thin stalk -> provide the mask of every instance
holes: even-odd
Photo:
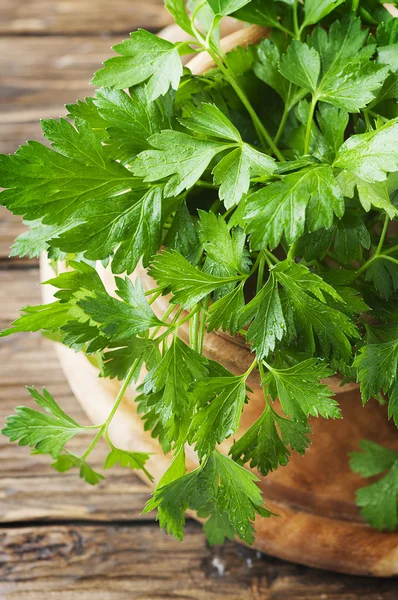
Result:
[[[202,353],[203,347],[204,337],[206,329],[206,320],[207,312],[209,304],[210,297],[208,295],[204,300],[201,312],[201,318],[199,330],[198,341],[198,349],[197,349],[199,353]]]
[[[190,330],[190,347],[195,351],[199,350],[198,349],[198,338],[199,316],[199,311],[196,311],[192,316],[192,317],[189,322]]]
[[[148,296],[160,292],[158,291],[163,291],[164,288],[160,287],[158,287],[151,290],[145,292],[145,296]]]
[[[380,238],[375,254],[378,255],[380,254],[385,240],[390,219],[388,215],[386,215],[385,218]]]
[[[356,14],[358,12],[359,4],[359,0],[353,0],[352,3],[352,11]]]
[[[149,300],[148,304],[150,305],[154,302],[155,302],[157,298],[161,295],[163,290],[161,289],[160,288],[157,292],[156,291],[150,300]]]
[[[162,322],[166,322],[166,320],[171,314],[175,308],[175,305],[170,305],[166,312],[163,314],[162,318]],[[159,326],[155,328],[153,332],[151,334],[150,339],[154,339],[154,338],[158,332],[164,325],[159,325]],[[177,319],[179,314],[177,311]]]
[[[173,325],[177,329],[183,324],[191,319],[198,311],[200,307],[198,303],[192,311],[189,313],[179,321]]]
[[[273,264],[278,264],[280,261],[275,257],[273,253],[266,248],[264,248],[263,251],[268,258],[270,259]]]
[[[219,186],[216,185],[210,182],[209,182],[202,180],[198,180],[195,185],[199,187],[211,189],[218,189]]]
[[[293,19],[294,31],[296,39],[300,40],[301,36],[299,27],[298,22],[298,0],[295,0],[293,7]]]
[[[389,121],[389,119],[369,109],[367,110],[368,114],[377,119],[378,118],[380,118],[383,122],[384,123],[388,123]]]
[[[398,245],[395,245],[391,247],[384,251],[384,255],[387,255],[392,254],[397,251],[398,251]]]
[[[108,427],[114,416],[123,398],[125,393],[133,378],[136,369],[140,359],[138,357],[133,363],[128,372],[121,388],[119,391],[112,409],[103,425],[101,427],[89,446],[86,451],[82,456],[82,460],[85,460],[94,448],[103,435],[105,431],[107,431]]]
[[[290,262],[294,260],[295,256],[295,243],[293,243],[290,247],[287,254],[287,258]]]
[[[275,155],[281,162],[285,161],[283,154],[280,151],[275,144],[272,138],[258,116],[244,92],[231,74],[229,70],[215,53],[209,49],[209,53],[231,86],[234,90],[249,114],[259,137],[262,142],[267,144]]]
[[[263,285],[264,274],[265,264],[265,258],[264,254],[261,253],[258,267],[257,281],[256,288],[256,294],[259,292]]]
[[[373,127],[370,121],[369,115],[369,111],[367,110],[363,110],[362,112],[365,119],[365,121],[367,128],[368,131],[372,131],[373,129]]]
[[[264,366],[263,365],[261,361],[258,364],[259,372],[260,376],[261,386],[263,385],[263,381],[265,378]],[[265,397],[265,392],[264,395]]]
[[[248,369],[242,376],[245,379],[247,379],[250,374],[254,369],[257,365],[257,359],[254,359],[254,360]]]
[[[317,97],[313,95],[312,100],[310,107],[307,125],[306,129],[304,149],[304,155],[308,154],[309,152],[310,145],[311,139],[311,134],[313,119],[317,102]]]
[[[279,142],[285,128],[288,117],[290,110],[286,103],[284,109],[282,116],[281,121],[276,134],[274,140],[275,145],[277,146]]]
[[[377,260],[386,260],[393,263],[398,265],[398,259],[396,259],[390,256],[383,254],[376,255],[375,253],[368,261],[367,261],[356,271],[355,278],[356,278],[366,270]]]

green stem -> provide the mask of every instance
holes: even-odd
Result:
[[[378,255],[380,254],[385,240],[390,219],[388,215],[386,215],[385,218],[380,238],[375,254]]]
[[[313,119],[317,102],[317,97],[313,95],[312,100],[310,107],[306,131],[304,149],[304,155],[308,154],[309,153],[311,138],[311,134]]]
[[[249,114],[252,120],[254,126],[260,139],[264,144],[264,140],[275,155],[281,162],[285,161],[284,157],[275,144],[272,138],[266,129],[243,91],[228,69],[217,55],[210,49],[209,53],[231,86],[234,90]]]
[[[287,255],[287,259],[290,263],[291,262],[294,260],[295,256],[295,243],[293,243],[290,247],[288,252]]]
[[[256,288],[256,294],[260,291],[263,285],[264,274],[265,264],[265,258],[264,254],[261,253],[258,267],[257,281]]]
[[[198,347],[198,334],[199,318],[199,314],[198,310],[194,311],[196,312],[192,311],[193,313],[192,317],[189,322],[190,330],[190,347],[195,351],[197,351]],[[197,305],[196,309],[199,306]]]
[[[395,245],[390,248],[389,248],[384,251],[384,255],[387,255],[392,254],[397,251],[398,251],[398,245]]]
[[[200,306],[198,303],[193,310],[192,310],[184,317],[178,322],[174,324],[174,327],[177,329],[183,324],[191,319],[198,311],[200,307]]]
[[[278,145],[278,143],[282,135],[285,128],[288,117],[290,111],[289,107],[285,104],[283,113],[280,124],[277,131],[274,141],[275,145]]]
[[[159,291],[162,292],[164,288],[160,287],[158,287],[151,290],[145,292],[145,296],[147,296],[158,293]]]
[[[294,31],[296,39],[300,40],[301,36],[299,27],[298,22],[298,0],[295,0],[293,7],[293,19]]]
[[[352,11],[356,14],[358,12],[359,4],[359,0],[353,0],[352,3]]]
[[[380,118],[383,122],[384,123],[388,123],[389,121],[389,119],[369,109],[367,110],[368,114],[377,119],[378,118]]]
[[[218,189],[219,186],[216,185],[210,182],[209,182],[202,180],[198,180],[195,185],[199,187],[211,189]]]
[[[82,456],[82,460],[85,460],[94,448],[103,435],[107,430],[109,425],[113,418],[122,400],[126,391],[132,380],[136,369],[140,359],[138,357],[133,363],[128,372],[121,388],[119,391],[112,409],[103,425],[101,427],[89,446],[86,451]]]
[[[201,312],[201,320],[199,329],[198,344],[198,352],[202,354],[203,347],[204,337],[206,329],[206,319],[208,307],[209,306],[210,296],[207,296],[204,301],[203,304]]]
[[[252,363],[248,369],[243,375],[242,377],[245,379],[247,379],[250,374],[254,369],[257,365],[257,357]]]
[[[363,115],[365,119],[365,121],[367,128],[368,131],[372,131],[373,129],[372,125],[370,121],[369,115],[369,111],[365,109],[365,110],[362,111]]]
[[[273,253],[268,250],[269,249],[264,248],[263,251],[268,258],[270,259],[273,264],[278,264],[280,261],[275,257]]]
[[[375,261],[380,259],[382,260],[386,260],[393,263],[398,265],[398,259],[396,259],[390,256],[383,254],[376,255],[376,254],[363,264],[361,268],[356,271],[355,278],[356,278],[371,266]]]
[[[154,294],[150,300],[149,300],[148,304],[150,305],[154,302],[155,302],[158,297],[162,294],[163,290],[161,289],[154,293]]]
[[[258,364],[259,372],[260,376],[261,386],[263,383],[263,379],[264,381],[265,377],[264,367],[261,361]],[[264,395],[265,397],[265,392]]]
[[[167,319],[171,314],[175,308],[175,305],[170,305],[166,312],[163,314],[162,318],[162,322],[166,322]],[[150,339],[154,339],[159,330],[163,327],[163,325],[159,325],[159,326],[155,328],[153,332],[151,334]],[[179,313],[177,311],[177,319]]]

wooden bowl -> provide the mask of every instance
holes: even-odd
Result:
[[[257,518],[255,548],[273,556],[306,565],[345,573],[386,577],[398,575],[398,533],[380,533],[364,523],[355,504],[355,490],[366,483],[348,467],[348,452],[358,449],[358,441],[368,439],[398,450],[396,426],[387,419],[387,410],[373,401],[362,407],[358,386],[354,383],[341,387],[339,378],[333,377],[327,381],[337,396],[342,410],[343,420],[311,419],[312,443],[304,458],[294,453],[288,465],[262,478],[259,484],[267,505],[282,518]],[[57,343],[56,348],[64,372],[74,394],[93,423],[103,423],[111,409],[121,383],[98,378],[98,370],[83,356]],[[170,463],[172,456],[163,454],[159,445],[144,428],[135,406],[136,389],[131,385],[112,423],[111,432],[120,447],[153,453],[148,467],[157,482]],[[205,335],[204,355],[218,361],[237,375],[244,372],[253,360],[250,349],[236,340],[215,331]],[[238,437],[243,434],[260,414],[263,407],[263,395],[258,374],[252,373],[248,382],[253,392],[242,416]],[[266,28],[252,26],[235,32],[223,39],[222,46],[226,52],[238,46],[257,42],[269,32]],[[195,57],[188,65],[195,74],[203,73],[213,66],[212,60],[204,54]],[[156,286],[140,266],[131,277],[140,277],[146,291]],[[160,296],[152,306],[157,315],[162,315],[167,307],[168,299]],[[99,271],[108,291],[113,292],[113,275],[101,267]],[[53,275],[47,259],[44,255],[41,262],[41,276],[44,281]],[[187,448],[187,466],[190,471],[198,465],[193,448]],[[50,286],[44,286],[44,301],[51,301],[53,291]],[[183,340],[188,341],[188,326],[183,326],[179,332]],[[232,440],[225,440],[220,449],[226,454],[232,444]]]

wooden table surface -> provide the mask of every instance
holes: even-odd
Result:
[[[61,475],[51,469],[45,457],[31,457],[27,449],[12,445],[4,438],[0,438],[0,599],[11,600],[142,600],[178,599],[229,600],[398,600],[398,581],[365,579],[332,574],[283,562],[230,542],[222,548],[209,549],[199,524],[189,521],[185,540],[182,544],[163,534],[151,515],[139,516],[149,494],[147,488],[134,474],[121,469],[113,469],[101,485],[92,487],[80,481],[75,473]],[[0,152],[11,153],[27,139],[40,139],[39,117],[60,117],[64,112],[63,105],[90,94],[88,82],[92,74],[110,54],[110,46],[138,27],[155,31],[169,24],[170,18],[163,8],[161,0],[2,0],[0,8]],[[83,423],[86,419],[71,392],[59,365],[52,343],[36,334],[23,334],[0,340],[0,421],[19,404],[30,403],[24,385],[41,386],[45,384],[72,416]],[[40,302],[38,260],[7,259],[11,241],[23,228],[18,220],[0,209],[0,328],[7,326],[22,306]],[[102,468],[105,450],[102,446],[93,457],[93,467]],[[88,447],[83,435],[72,441],[78,454]]]

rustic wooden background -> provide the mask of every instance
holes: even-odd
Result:
[[[148,496],[148,489],[134,474],[115,469],[100,486],[93,488],[81,482],[75,473],[61,475],[53,471],[45,457],[31,457],[27,449],[12,445],[0,437],[0,599],[11,600],[83,600],[95,598],[102,600],[200,600],[357,600],[398,600],[398,581],[365,579],[332,574],[286,563],[229,542],[223,548],[209,549],[199,525],[189,521],[185,541],[181,544],[161,533],[151,514],[141,518],[140,512]],[[92,74],[110,53],[110,46],[138,27],[155,31],[169,24],[170,18],[159,0],[2,0],[0,8],[0,152],[10,153],[28,139],[40,139],[39,117],[61,117],[64,105],[90,94],[88,82]],[[34,334],[26,334],[0,340],[0,415],[2,423],[16,405],[29,402],[24,385],[46,385],[73,417],[82,422],[86,420],[68,386],[50,342]],[[0,328],[7,326],[16,315],[19,307],[40,302],[38,262],[8,258],[10,243],[22,229],[21,222],[0,208]],[[72,442],[78,454],[87,448],[87,440],[81,435]],[[100,448],[93,458],[95,468],[102,466],[106,448]]]

